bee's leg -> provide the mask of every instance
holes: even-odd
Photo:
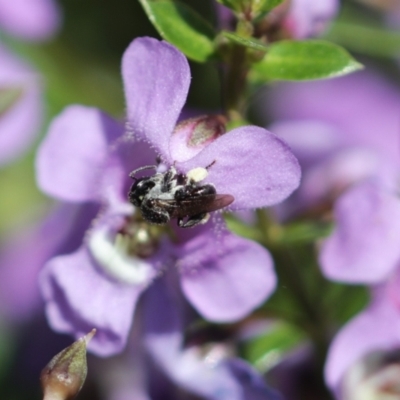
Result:
[[[153,224],[163,225],[164,224],[168,223],[170,219],[170,214],[169,216],[168,212],[159,210],[155,211],[152,209],[144,205],[141,209],[142,215],[145,220]]]
[[[209,219],[211,214],[207,213],[201,213],[188,217],[188,218],[185,223],[184,218],[178,218],[177,221],[179,227],[183,228],[187,228],[197,226],[197,225],[206,223]]]

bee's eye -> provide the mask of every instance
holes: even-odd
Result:
[[[134,191],[138,193],[145,194],[153,187],[155,186],[155,183],[147,178],[142,178],[133,183],[133,184],[131,187],[131,191]]]
[[[143,190],[143,191],[148,190],[154,187],[156,183],[150,180],[144,180],[138,183],[138,189]]]

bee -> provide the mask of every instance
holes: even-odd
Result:
[[[208,174],[208,169],[213,163],[206,168],[197,168],[193,169],[186,174],[177,173],[176,167],[172,166],[165,172],[157,172],[152,176],[137,178],[136,174],[141,171],[149,169],[157,170],[157,165],[143,166],[131,172],[129,176],[134,180],[128,195],[130,202],[141,210],[143,218],[149,222],[155,224],[165,224],[176,217],[177,225],[182,228],[187,228],[206,223],[210,215],[209,213],[223,208],[229,205],[234,201],[234,196],[227,194],[217,194],[215,187],[211,184],[200,184],[201,181],[205,179]]]

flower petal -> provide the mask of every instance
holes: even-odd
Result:
[[[333,124],[316,119],[304,119],[300,120],[284,120],[276,122],[268,128],[288,144],[296,156],[303,167],[325,159],[328,156],[340,148],[340,137],[337,129]]]
[[[92,351],[101,356],[108,356],[121,351],[125,346],[130,328],[137,299],[143,289],[119,283],[107,278],[97,271],[86,249],[82,247],[76,252],[69,255],[56,257],[49,261],[42,272],[40,278],[40,287],[46,303],[46,311],[50,324],[54,330],[71,333],[78,337],[82,336],[93,328],[97,328],[97,333],[88,346]]]
[[[302,184],[297,193],[301,202],[309,207],[319,202],[328,201],[337,194],[341,193],[347,188],[354,184],[362,181],[375,174],[378,169],[379,161],[374,153],[367,149],[357,148],[352,148],[336,152],[333,156],[325,158],[324,162],[318,164],[303,172]]]
[[[328,22],[334,18],[337,13],[339,6],[339,0],[321,0],[317,1],[309,0],[295,0],[290,3],[289,13],[285,16],[284,25],[291,35],[297,39],[303,39],[312,36],[320,35],[324,30]]]
[[[376,301],[364,311],[358,315],[343,327],[334,339],[330,347],[325,368],[325,378],[328,385],[333,389],[338,389],[344,375],[349,368],[359,359],[371,352],[379,350],[388,350],[400,347],[400,319],[399,311],[394,308],[390,303],[383,300]]]
[[[186,99],[190,82],[190,72],[188,63],[183,54],[170,44],[150,38],[140,38],[133,41],[125,52],[122,61],[122,70],[127,106],[128,121],[134,135],[147,141],[159,151],[161,156],[167,161],[171,161],[168,146],[169,140]]]
[[[92,218],[97,210],[91,205],[59,204],[40,224],[17,231],[15,236],[10,238],[2,247],[0,254],[0,309],[8,318],[20,320],[29,318],[39,311],[41,300],[37,284],[37,279],[39,272],[43,266],[52,256],[69,252],[76,250],[80,244]]]
[[[164,279],[160,279],[147,291],[145,299],[145,343],[148,350],[158,365],[171,380],[180,386],[207,399],[241,400],[241,388],[223,362],[204,357],[199,348],[194,347],[186,349],[183,348],[183,335],[180,316],[178,312],[180,304],[174,301]]]
[[[41,189],[50,195],[68,201],[76,202],[87,201],[98,201],[102,176],[110,149],[109,145],[122,135],[123,128],[109,117],[97,109],[83,106],[70,106],[61,113],[52,123],[47,136],[42,143],[39,149],[36,164],[38,183]]]
[[[270,254],[263,247],[256,243],[239,237],[227,232],[222,233],[215,233],[215,227],[214,231],[210,229],[201,234],[184,244],[180,250],[181,256],[178,265],[181,271],[181,286],[186,297],[201,314],[207,319],[222,322],[233,321],[242,318],[263,302],[273,291],[276,285],[276,279]]]
[[[225,365],[229,368],[230,372],[241,385],[241,390],[242,392],[240,398],[244,400],[283,400],[283,397],[277,392],[267,387],[264,380],[257,372],[257,371],[241,359],[235,358],[226,362]]]
[[[386,159],[398,164],[399,160],[400,139],[398,126],[398,112],[400,105],[400,96],[397,88],[387,81],[367,70],[354,74],[350,74],[333,80],[329,79],[309,82],[299,82],[285,83],[277,85],[274,90],[268,92],[268,97],[259,104],[269,105],[270,109],[277,118],[288,120],[318,120],[331,125],[337,129],[338,139],[344,146],[361,146],[382,154]],[[326,93],[331,93],[327,97]]]
[[[27,40],[43,40],[48,38],[56,32],[60,24],[60,13],[55,0],[14,0],[10,2],[9,0],[0,0],[0,23],[1,29],[5,31],[9,34]]]
[[[219,194],[229,194],[234,196],[235,200],[231,207],[233,209],[255,208],[268,206],[278,203],[287,197],[298,187],[300,179],[300,168],[298,162],[287,145],[275,135],[262,128],[251,126],[245,126],[231,131],[215,140],[195,157],[184,163],[178,163],[177,168],[185,172],[197,167],[206,167],[210,165],[209,174],[205,181],[214,184]]]
[[[0,165],[6,164],[14,159],[22,153],[32,142],[39,130],[42,122],[43,115],[43,111],[41,87],[39,76],[26,64],[0,46],[0,83],[1,91],[9,91],[14,98],[10,99],[11,104],[7,109],[1,111],[0,122]],[[5,96],[3,92],[0,95]]]
[[[185,349],[183,345],[184,340],[179,312],[181,304],[177,302],[166,279],[159,279],[145,294],[144,308],[145,324],[145,340],[146,346],[156,363],[171,380],[183,388],[207,399],[222,400],[278,400],[282,398],[267,387],[260,375],[242,360],[233,358],[227,358],[229,351],[223,343],[210,345],[208,354],[204,354],[204,348],[196,345]]]
[[[384,280],[395,269],[400,256],[399,238],[400,234],[400,200],[392,194],[386,191],[380,186],[370,181],[358,185],[344,193],[339,199],[335,206],[336,228],[330,237],[325,241],[320,254],[320,261],[323,271],[328,278],[336,280],[349,282],[372,283]]]

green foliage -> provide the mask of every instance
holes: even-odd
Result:
[[[163,38],[173,44],[189,58],[195,61],[204,62],[211,58],[214,53],[214,43],[215,33],[213,29],[206,20],[185,4],[177,1],[161,0],[139,0],[150,20]]]
[[[256,50],[264,52],[268,51],[268,47],[264,44],[258,40],[253,38],[245,38],[239,35],[226,31],[222,31],[222,35],[231,41],[242,46],[243,46]]]
[[[341,76],[353,72],[362,68],[362,65],[355,60],[348,52],[339,46],[325,41],[317,40],[295,41],[286,40],[274,43],[269,48],[268,52],[261,61],[253,65],[253,79],[262,81],[277,80],[290,80],[297,81],[329,78]]]
[[[304,333],[294,326],[290,324],[282,322],[278,323],[271,323],[271,326],[266,327],[266,331],[262,334],[245,343],[243,347],[243,354],[245,358],[259,370],[264,373],[281,361],[284,355],[301,343],[305,337]]]
[[[97,107],[117,117],[123,116],[124,100],[122,87],[120,82],[119,59],[117,64],[104,62],[103,60],[92,58],[90,54],[85,58],[79,53],[73,51],[61,41],[35,47],[30,44],[14,41],[8,41],[7,45],[31,63],[45,78],[46,101],[48,105],[47,111],[50,119],[60,112],[64,107],[74,103],[82,103]]]
[[[6,87],[0,89],[0,116],[7,112],[19,99],[22,95],[23,93],[23,89],[18,87]]]
[[[390,28],[384,19],[381,18],[379,13],[367,13],[355,4],[346,2],[342,5],[340,15],[332,23],[329,30],[325,36],[326,39],[339,44],[353,51],[370,56],[385,58],[389,58],[398,57],[400,46],[400,31],[394,27]]]
[[[221,4],[222,4],[227,7],[233,10],[240,10],[241,6],[241,4],[244,2],[241,0],[216,0]]]
[[[372,56],[385,57],[394,57],[398,56],[400,48],[400,32],[379,27],[374,27],[363,24],[358,24],[338,21],[333,24],[328,36],[329,39],[341,44],[354,51]]]
[[[329,235],[332,229],[332,224],[327,222],[310,220],[306,220],[289,224],[284,226],[281,233],[280,238],[280,243],[285,245],[292,244],[305,243],[310,242],[321,239],[321,238]]]
[[[28,156],[10,165],[3,167],[0,174],[0,181],[2,196],[1,196],[0,219],[0,235],[5,234],[9,234],[15,227],[16,218],[20,224],[31,222],[33,218],[36,220],[43,216],[42,209],[45,202],[44,194],[40,193],[35,183],[33,152],[30,152]]]
[[[235,11],[241,11],[247,9],[251,9],[253,14],[265,13],[270,11],[284,1],[282,0],[217,0],[218,2]]]
[[[284,1],[282,0],[253,0],[253,11],[263,13],[271,11],[272,9],[276,7]]]

